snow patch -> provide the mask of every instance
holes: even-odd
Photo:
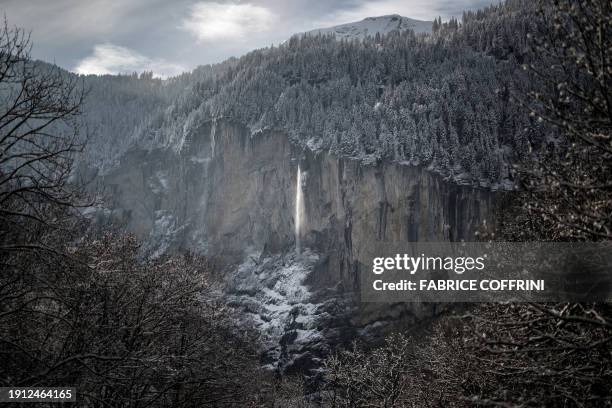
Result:
[[[160,194],[168,191],[169,184],[168,177],[168,171],[158,170],[149,180],[149,187],[154,194]]]
[[[320,138],[311,137],[311,138],[307,140],[306,145],[311,151],[316,152],[323,150],[324,146],[323,140]]]
[[[316,315],[319,305],[311,302],[311,293],[304,281],[319,259],[318,255],[306,249],[302,254],[292,253],[268,256],[262,259],[260,254],[255,251],[250,251],[234,273],[230,275],[228,285],[230,292],[228,297],[230,304],[242,310],[245,317],[261,335],[261,345],[269,361],[268,368],[274,368],[288,349],[299,351],[307,344],[322,340],[322,336],[316,328]]]
[[[412,30],[416,33],[432,33],[433,22],[416,20],[395,14],[376,17],[368,17],[361,21],[343,24],[326,28],[312,30],[305,33],[303,35],[333,34],[339,39],[351,40],[356,39],[361,40],[368,36],[374,36],[378,33],[382,35],[395,30],[401,31]]]
[[[175,216],[168,211],[164,210],[155,211],[155,220],[152,228],[146,241],[147,245],[143,248],[153,259],[161,256],[167,252],[173,245],[176,241],[178,235],[184,228],[184,226],[179,225]]]

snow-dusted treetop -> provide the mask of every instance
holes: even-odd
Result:
[[[386,34],[394,30],[403,31],[408,30],[412,30],[416,33],[431,33],[433,22],[416,20],[395,14],[389,15],[375,17],[368,17],[361,21],[343,24],[327,28],[317,29],[306,32],[305,35],[329,34],[334,33],[338,39],[362,39],[368,36],[375,36],[377,32],[381,34]]]

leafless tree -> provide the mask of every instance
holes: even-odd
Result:
[[[470,307],[468,311],[444,316],[429,328],[427,333],[416,336],[412,333],[391,335],[383,347],[370,350],[356,348],[340,352],[326,360],[327,382],[321,393],[326,405],[340,407],[466,407],[478,406],[499,407],[603,407],[612,405],[612,395],[609,385],[612,381],[612,344],[610,310],[590,305],[566,304],[483,304]]]
[[[22,29],[10,28],[6,20],[0,30],[0,251],[5,254],[17,251],[32,251],[41,249],[40,228],[58,225],[78,202],[76,198],[78,191],[69,180],[73,173],[74,154],[82,150],[84,138],[80,131],[78,120],[85,92],[84,88],[77,78],[54,66],[33,61],[30,54],[31,44],[29,34]]]
[[[612,172],[612,30],[612,5],[609,1],[591,0],[542,0],[535,31],[530,35],[532,61],[523,67],[532,75],[532,90],[518,99],[529,112],[539,129],[530,160],[517,166],[524,190],[504,217],[502,238],[506,240],[535,240],[556,241],[577,240],[598,241],[612,239],[612,186],[609,179]],[[609,406],[612,402],[612,392],[608,385],[612,380],[612,311],[607,304],[547,304],[485,305],[473,309],[462,323],[466,354],[474,363],[480,379],[472,382],[474,389],[472,402],[489,406]]]
[[[65,258],[61,274],[52,274],[52,266],[33,262],[39,274],[49,273],[54,278],[45,289],[33,288],[22,308],[15,309],[10,317],[0,315],[0,351],[3,363],[0,368],[0,384],[19,386],[72,385],[78,387],[80,403],[85,406],[157,407],[162,406],[244,406],[257,402],[261,376],[254,341],[246,329],[238,329],[231,311],[215,295],[206,259],[190,255],[167,257],[153,261],[141,261],[138,256],[138,243],[133,236],[107,233],[100,237],[87,237],[71,249],[71,258]]]
[[[21,29],[11,29],[6,22],[0,32],[0,362],[0,386],[77,386],[80,405],[87,406],[140,407],[183,406],[244,406],[256,404],[260,377],[257,358],[249,330],[237,328],[232,313],[214,293],[206,260],[188,254],[154,260],[144,260],[139,257],[139,244],[133,236],[110,233],[95,235],[87,229],[87,222],[78,216],[77,206],[85,205],[75,176],[74,161],[83,148],[84,138],[78,121],[86,90],[78,77],[53,66],[31,60],[29,35]]]
[[[369,351],[354,344],[352,349],[342,351],[328,358],[325,365],[326,373],[326,382],[323,394],[325,404],[334,407],[401,407],[415,399],[411,394],[412,388],[410,382],[416,367],[414,363],[414,349],[411,339],[401,335],[391,335],[386,341],[386,346]]]
[[[487,406],[557,406],[602,407],[612,405],[612,396],[609,385],[612,380],[612,325],[609,308],[596,307],[592,305],[563,303],[559,304],[532,304],[484,305],[475,309],[463,319],[465,325],[463,354],[470,360],[477,373],[471,382],[474,391],[471,397],[465,396],[469,401]]]
[[[522,199],[526,221],[533,227],[522,232],[515,228],[517,236],[536,233],[540,239],[553,240],[579,239],[584,240],[608,240],[612,238],[612,186],[609,177],[612,172],[612,40],[612,5],[608,0],[552,0],[542,2],[539,18],[539,27],[531,36],[533,61],[524,67],[531,75],[533,87],[530,93],[518,98],[534,119],[548,130],[546,141],[536,140],[533,146],[538,146],[531,160],[518,167],[526,194]]]
[[[37,315],[54,312],[41,307],[53,297],[53,282],[62,273],[59,258],[64,256],[55,241],[63,242],[68,236],[50,235],[49,231],[65,226],[68,219],[74,224],[74,207],[79,204],[78,189],[69,179],[72,174],[73,155],[82,149],[82,140],[78,124],[79,111],[84,95],[83,87],[75,79],[56,67],[33,62],[30,55],[31,42],[28,33],[18,28],[10,28],[6,20],[0,30],[0,321],[2,341],[7,344],[4,322],[9,321],[26,312]],[[39,274],[42,265],[56,265],[47,275]],[[28,333],[21,333],[25,339]]]

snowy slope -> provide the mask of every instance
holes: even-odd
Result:
[[[402,31],[411,29],[416,33],[431,33],[432,27],[432,22],[416,20],[395,14],[376,17],[370,17],[358,22],[348,23],[327,28],[317,29],[303,33],[307,35],[327,34],[334,33],[338,39],[362,39],[367,36],[373,36],[377,33],[385,34],[391,31],[396,30]]]

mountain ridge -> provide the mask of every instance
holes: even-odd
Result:
[[[425,21],[413,19],[396,14],[391,14],[382,16],[368,17],[360,21],[346,23],[329,27],[320,28],[301,33],[303,35],[334,34],[340,39],[362,39],[368,36],[373,36],[377,33],[382,34],[386,34],[395,30],[401,31],[412,30],[416,33],[431,33],[433,24],[433,21]]]

